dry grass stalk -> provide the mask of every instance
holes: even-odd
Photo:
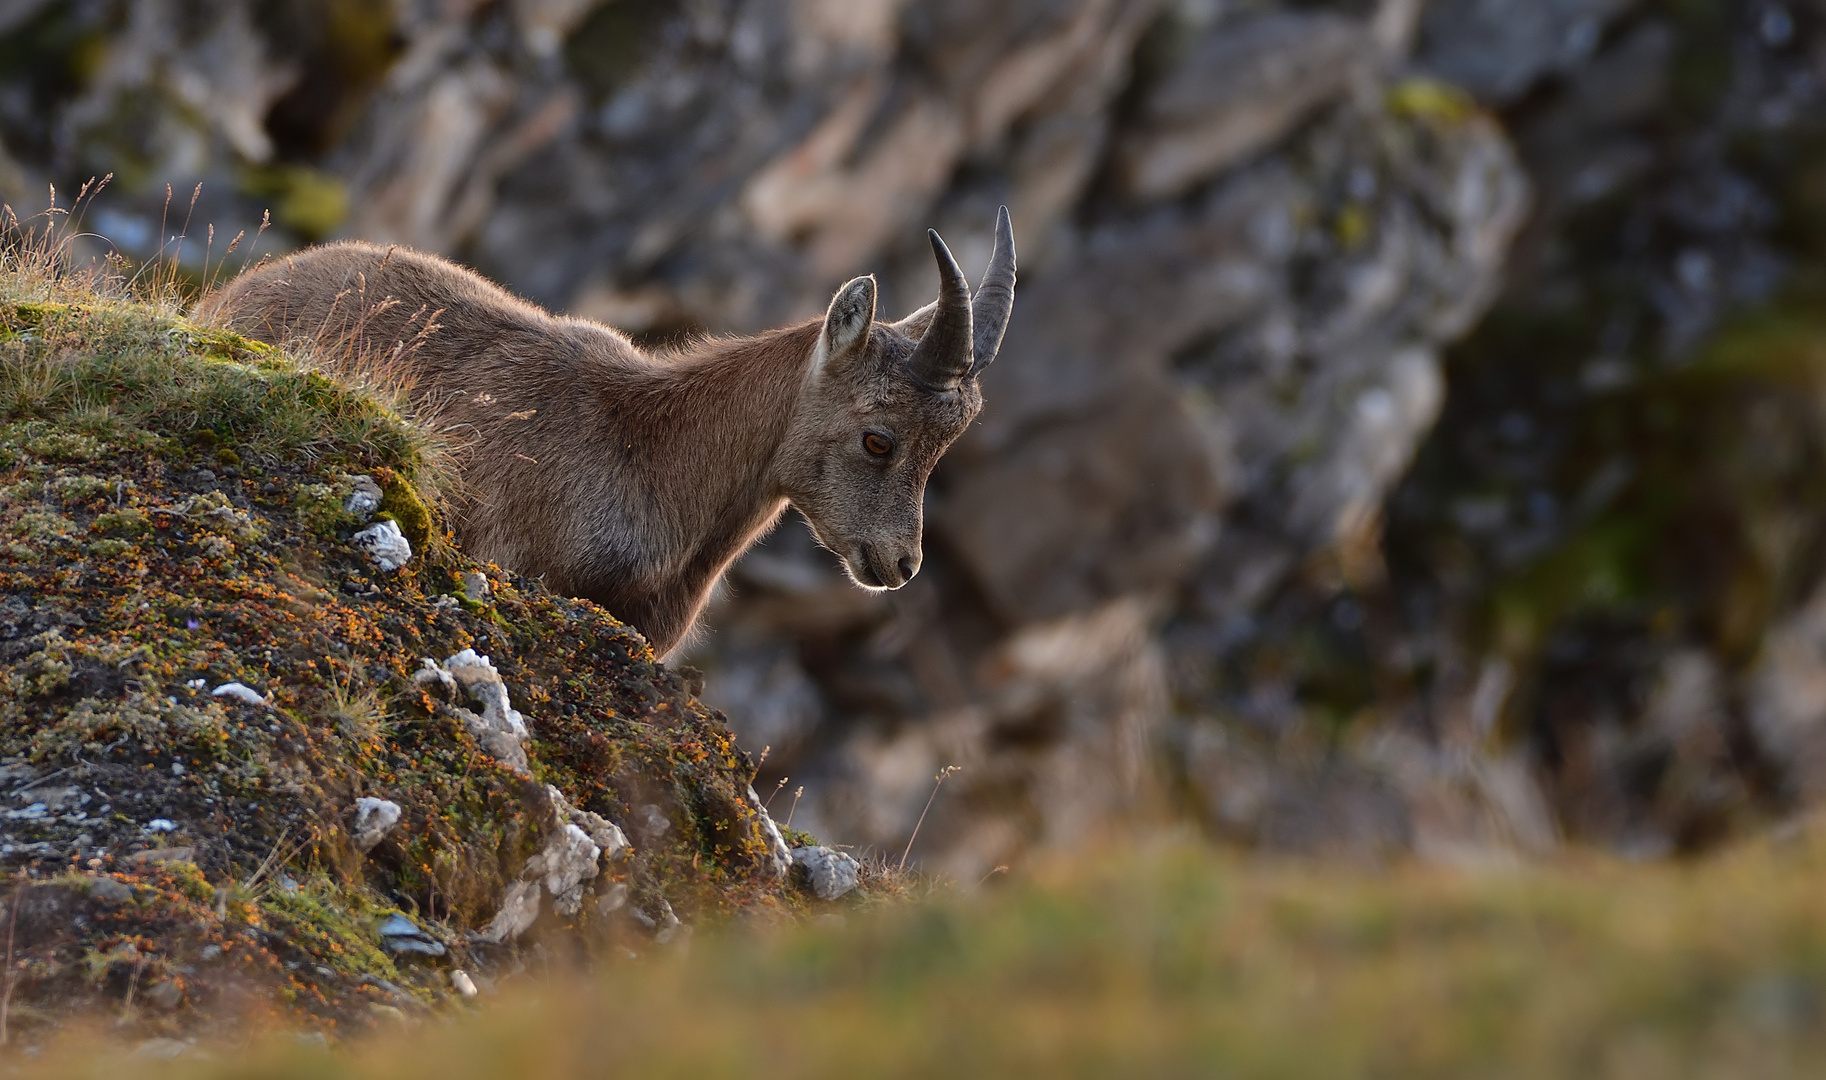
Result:
[[[947,765],[935,775],[935,785],[910,836],[899,862],[897,870],[903,870],[917,836],[943,782],[955,773],[961,771],[961,766]]]
[[[239,883],[238,889],[246,900],[255,901],[268,894],[283,869],[310,841],[311,837],[303,837],[287,846],[291,831],[287,828],[278,838],[263,860],[251,875]]]

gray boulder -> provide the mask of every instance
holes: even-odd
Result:
[[[859,884],[860,866],[854,858],[845,852],[823,846],[798,847],[791,851],[794,866],[801,868],[814,893],[822,900],[833,901],[853,891]]]

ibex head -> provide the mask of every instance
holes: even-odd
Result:
[[[995,358],[1013,305],[1016,263],[1010,220],[1005,206],[999,211],[992,259],[974,297],[961,270],[936,231],[928,231],[942,281],[938,300],[895,324],[875,322],[876,284],[872,276],[854,279],[838,290],[825,317],[812,367],[780,456],[778,477],[784,493],[808,520],[819,542],[841,557],[852,580],[868,589],[897,589],[910,580],[921,566],[922,499],[929,474],[948,445],[968,426],[983,406],[976,376]]]

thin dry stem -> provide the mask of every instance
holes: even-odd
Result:
[[[121,1025],[130,1024],[134,1015],[133,1001],[140,976],[145,964],[145,958],[143,954],[135,957],[135,961],[124,1000],[120,1020]]]
[[[25,299],[50,299],[53,295],[89,299],[123,296],[118,263],[111,259],[78,267],[74,247],[79,240],[92,235],[79,231],[83,214],[112,179],[112,174],[84,183],[70,208],[57,206],[55,188],[49,188],[51,205],[32,217],[22,220],[10,205],[0,207],[0,268],[6,271],[10,286]]]
[[[281,834],[253,874],[241,883],[242,890],[257,900],[269,892],[278,872],[296,856],[308,842],[308,838],[301,838],[287,849],[290,829]]]
[[[247,273],[260,240],[271,223],[271,215],[270,210],[263,210],[261,222],[254,239],[250,245],[244,258],[240,273]],[[261,263],[264,264],[264,256]]]
[[[961,771],[961,766],[947,765],[936,774],[934,787],[909,839],[900,859],[897,870],[904,870],[912,846],[943,782],[955,773]]]

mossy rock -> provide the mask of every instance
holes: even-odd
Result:
[[[613,941],[648,947],[649,919],[714,917],[782,904],[775,846],[749,792],[753,769],[720,716],[696,701],[635,632],[603,611],[456,554],[427,490],[425,437],[371,394],[294,366],[284,355],[132,302],[91,296],[48,302],[0,264],[0,783],[12,795],[0,820],[0,888],[20,903],[12,1024],[88,1006],[161,1034],[200,1031],[253,1007],[323,1030],[344,1030],[447,1000],[445,965],[485,974],[531,940],[604,955]],[[514,945],[474,942],[560,821],[551,787],[571,806],[618,823],[634,845],[561,906],[544,896],[539,919]],[[530,730],[525,770],[506,765],[476,741],[454,702],[413,679],[426,659],[441,661],[467,648],[490,657]],[[349,539],[363,521],[341,505],[351,475],[373,476],[385,495],[378,512],[398,523],[418,554],[402,571],[383,574]],[[447,948],[444,956],[396,960],[382,950],[376,926],[390,913],[404,913]],[[357,799],[387,799],[402,807],[400,823],[365,854],[351,840]],[[132,967],[145,979],[181,981],[152,1007],[122,1010]],[[451,583],[470,570],[487,574],[493,599],[484,607],[454,597]],[[259,704],[211,693],[231,681],[255,690]]]
[[[414,487],[392,469],[377,469],[375,478],[383,493],[376,517],[395,522],[416,551],[428,551],[434,528],[434,518],[427,504]]]

